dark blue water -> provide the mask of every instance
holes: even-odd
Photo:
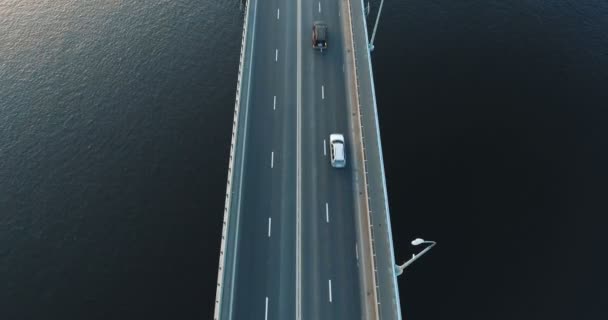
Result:
[[[210,319],[213,305],[226,174],[242,22],[239,1],[53,1],[6,1],[0,3],[0,319]],[[386,2],[373,56],[397,255],[405,260],[412,249],[408,242],[417,235],[440,243],[400,278],[404,316],[417,319],[469,318],[474,319],[607,319],[606,236],[607,151],[608,7],[604,1],[424,1]]]
[[[434,0],[385,3],[373,58],[389,192],[398,256],[404,261],[416,250],[408,243],[417,236],[438,241],[438,245],[417,262],[399,279],[403,312],[410,319],[608,319],[608,262],[607,245],[608,138],[608,3],[604,1],[464,1]]]

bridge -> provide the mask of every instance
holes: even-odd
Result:
[[[272,1],[248,0],[246,4],[234,116],[217,284],[214,319],[278,319],[315,320],[332,319],[402,319],[396,278],[400,271],[395,265],[370,52],[364,4],[361,0],[320,0]],[[329,135],[339,132],[345,136],[346,168],[335,168],[330,165]],[[312,21],[324,21],[328,27],[328,49],[321,51],[311,48]]]

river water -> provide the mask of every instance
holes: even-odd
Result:
[[[243,16],[239,1],[144,1],[0,0],[0,281],[0,319],[210,319],[213,306],[229,145]],[[415,252],[408,242],[417,236],[440,242],[436,248],[409,268],[399,280],[404,316],[419,319],[469,318],[474,319],[607,319],[605,271],[608,267],[603,247],[607,160],[608,6],[605,1],[429,1],[385,2],[376,40],[373,60],[397,257],[404,259]],[[372,2],[372,15],[380,3]]]

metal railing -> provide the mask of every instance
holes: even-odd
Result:
[[[224,283],[225,273],[226,248],[227,244],[228,230],[233,199],[232,195],[232,191],[234,176],[236,146],[238,141],[238,134],[239,120],[241,105],[241,91],[245,61],[246,57],[245,54],[248,31],[249,11],[249,0],[245,0],[244,8],[245,12],[243,27],[239,66],[236,89],[236,94],[230,150],[228,167],[227,182],[225,203],[219,261],[214,316],[214,320],[219,320]]]
[[[370,226],[374,248],[374,265],[378,266],[376,253],[380,251],[382,255],[386,254],[388,257],[381,256],[383,268],[388,264],[388,269],[383,269],[381,276],[376,268],[376,277],[382,279],[378,284],[391,285],[381,290],[378,286],[378,306],[381,301],[390,303],[389,297],[393,299],[393,305],[385,308],[379,307],[382,319],[401,319],[399,296],[398,288],[394,271],[394,252],[385,177],[378,115],[374,86],[367,25],[365,18],[364,0],[353,0],[360,5],[358,16],[361,20],[364,34],[359,36],[359,41],[365,41],[364,46],[359,46],[354,52],[356,67],[356,77],[359,100],[364,102],[357,107],[369,105],[370,113],[364,115],[359,109],[359,121],[368,127],[361,126],[361,131],[364,156],[364,168],[366,180],[366,187],[371,197],[367,197],[371,222]],[[360,96],[360,73],[366,69],[369,71],[369,88],[372,92],[366,93],[365,97]],[[371,162],[367,151],[366,145],[372,146]],[[393,296],[383,296],[382,292],[390,291]],[[368,79],[366,75],[363,82],[364,84]],[[377,234],[372,230],[376,226]],[[369,174],[370,169],[372,173],[371,180]]]
[[[362,119],[362,114],[360,106],[360,97],[359,93],[360,91],[359,78],[357,68],[357,58],[356,51],[354,48],[354,34],[352,20],[352,10],[350,2],[352,0],[346,0],[347,6],[349,13],[349,22],[352,55],[354,59],[354,74],[357,97],[356,107],[361,137],[361,148],[363,156],[363,169],[364,173],[363,178],[365,186],[364,191],[367,204],[367,214],[369,229],[371,237],[370,237],[372,253],[372,265],[374,277],[374,287],[376,304],[380,306],[379,294],[377,262],[376,255],[374,234],[373,231],[373,219],[369,194],[368,173],[366,162],[367,162],[367,155],[365,147]]]

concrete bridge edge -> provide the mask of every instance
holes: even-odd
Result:
[[[225,319],[224,314],[225,291],[226,281],[232,283],[233,279],[226,280],[226,274],[232,270],[233,274],[236,260],[236,247],[238,243],[238,220],[238,212],[234,211],[234,205],[240,203],[240,188],[236,193],[234,187],[242,186],[242,171],[244,148],[240,148],[246,134],[247,110],[241,110],[241,100],[248,100],[250,95],[249,88],[251,73],[251,64],[249,53],[253,51],[253,39],[248,39],[248,34],[253,31],[255,24],[255,15],[253,21],[249,18],[258,0],[246,0],[243,26],[238,74],[236,88],[236,93],[228,168],[227,179],[225,205],[222,226],[222,232],[220,248],[216,293],[213,320]],[[247,90],[242,90],[244,76]],[[226,252],[233,252],[232,256],[227,257]],[[246,124],[241,131],[239,125]],[[248,109],[248,102],[243,105]],[[228,302],[232,304],[232,296]]]

